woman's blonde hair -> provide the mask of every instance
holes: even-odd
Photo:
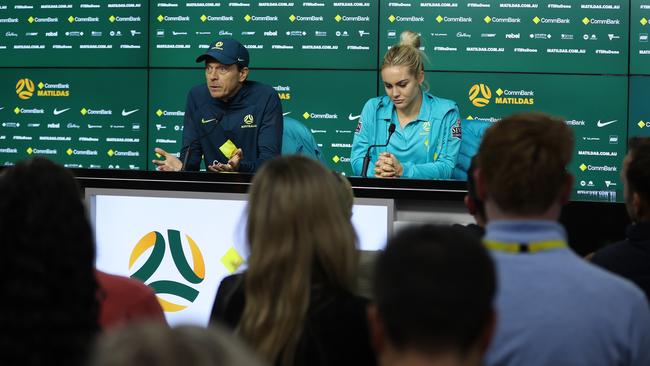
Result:
[[[300,337],[310,301],[310,287],[314,280],[332,287],[349,291],[353,290],[358,262],[355,245],[356,235],[350,221],[349,210],[344,208],[336,185],[340,184],[332,174],[318,162],[302,156],[285,156],[268,161],[254,177],[249,194],[247,236],[251,252],[245,277],[245,290],[246,304],[238,328],[239,332],[264,360],[273,363],[278,361],[285,366],[293,364],[297,344]]]
[[[420,44],[420,35],[410,30],[404,30],[400,36],[400,43],[390,48],[385,55],[381,67],[382,70],[387,67],[394,66],[406,66],[411,74],[417,77],[419,73],[424,71],[424,63],[425,59],[423,53],[419,50]]]

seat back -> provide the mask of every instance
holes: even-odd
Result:
[[[462,119],[461,124],[462,138],[459,152],[454,169],[452,172],[452,179],[467,181],[467,173],[472,157],[477,153],[484,133],[487,128],[492,125],[493,122],[481,120],[470,120]]]
[[[319,161],[324,162],[324,159],[322,153],[315,140],[310,130],[303,124],[297,120],[290,117],[285,116],[284,121],[282,147],[281,155],[290,155],[297,154],[307,156]]]

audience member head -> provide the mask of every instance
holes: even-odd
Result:
[[[337,289],[350,290],[354,284],[357,266],[356,235],[350,220],[349,211],[343,210],[337,185],[341,184],[326,168],[316,161],[302,156],[284,156],[266,162],[253,179],[249,194],[247,237],[251,250],[245,277],[245,289],[246,303],[239,327],[239,332],[265,360],[271,363],[276,362],[281,354],[283,364],[291,364],[309,304],[310,286],[315,282]]]
[[[94,275],[94,242],[79,188],[73,175],[63,167],[41,157],[19,162],[16,166],[5,169],[0,177],[0,259],[0,292],[4,300],[0,320],[3,330],[1,340],[0,364],[44,365],[42,364],[81,365],[98,329],[97,286]]]
[[[628,153],[623,162],[623,167],[621,175],[624,185],[624,194],[627,210],[633,222],[650,220],[650,138],[646,137],[634,137],[629,139],[628,148]]]
[[[232,335],[220,328],[203,328],[192,326],[183,326],[176,328],[170,328],[163,324],[157,323],[141,323],[122,327],[101,337],[98,341],[89,366],[178,366],[182,365],[205,366],[258,366],[262,364],[251,356],[251,352]]]
[[[447,360],[449,365],[479,365],[491,338],[494,326],[495,318],[492,302],[495,294],[495,271],[492,261],[478,239],[460,228],[429,225],[422,225],[404,229],[391,239],[383,253],[379,255],[374,277],[374,293],[375,303],[369,311],[369,321],[373,342],[382,365],[405,365],[426,364],[435,360]]]
[[[475,175],[478,197],[485,203],[488,219],[521,217],[526,218],[546,218],[555,220],[559,215],[561,206],[569,200],[573,182],[573,177],[566,169],[571,159],[574,144],[572,131],[563,121],[541,113],[520,113],[502,119],[486,130],[479,151],[477,160],[478,168]]]
[[[468,192],[464,199],[465,204],[470,214],[474,217],[477,224],[482,227],[486,226],[487,221],[487,217],[485,211],[484,203],[478,198],[476,190],[476,186],[474,178],[475,171],[476,171],[477,158],[475,155],[471,160],[470,165],[467,172],[467,186]]]

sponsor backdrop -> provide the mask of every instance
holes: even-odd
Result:
[[[424,51],[429,57],[431,62],[427,68],[442,70],[464,70],[578,73],[627,73],[629,1],[539,1],[535,2],[525,1],[430,2],[410,1],[390,2],[380,10],[380,43],[382,51],[398,41],[400,32],[406,29],[412,29],[424,35]]]
[[[0,69],[0,78],[6,86],[0,89],[0,161],[5,165],[30,156],[42,155],[72,167],[95,168],[145,169],[146,141],[147,71],[140,69],[130,70],[100,69]],[[7,87],[15,82],[17,87]]]
[[[650,80],[650,76],[634,76],[630,78],[630,115],[628,127],[629,136],[650,136],[650,102]]]
[[[377,31],[378,1],[369,2],[338,2],[334,1],[302,2],[266,2],[262,1],[194,3],[188,2],[165,2],[151,1],[150,18],[150,65],[167,67],[182,66],[195,66],[194,59],[218,36],[229,36],[239,39],[250,51],[251,67],[375,69],[377,56]]]
[[[148,22],[147,2],[107,2],[59,1],[35,2],[10,0],[0,3],[0,31],[3,36],[0,42],[0,65],[20,67],[35,66],[47,67],[60,66],[64,67],[93,66],[128,66],[147,67]]]
[[[284,111],[310,128],[332,168],[350,174],[349,155],[353,128],[366,98],[383,94],[378,70],[381,57],[406,28],[422,34],[422,50],[427,56],[427,77],[433,93],[459,102],[462,118],[495,120],[512,112],[533,109],[564,116],[575,132],[578,141],[571,170],[577,176],[574,199],[622,201],[619,171],[628,135],[645,134],[650,117],[645,103],[649,92],[650,58],[650,0],[514,1],[435,2],[386,0],[362,2],[324,1],[223,1],[201,2],[115,1],[104,2],[76,1],[23,2],[7,1],[0,4],[0,163],[9,164],[31,155],[46,155],[71,167],[152,169],[153,146],[177,151],[180,145],[185,95],[190,86],[203,82],[202,68],[193,61],[218,36],[231,36],[242,41],[251,51],[251,78],[273,84],[282,100]]]
[[[650,1],[646,0],[632,0],[631,16],[630,23],[630,43],[631,47],[630,58],[630,74],[650,74],[650,44],[648,37],[650,30]]]
[[[570,170],[576,177],[576,185],[572,199],[600,200],[613,201],[622,199],[622,187],[619,181],[620,173],[619,168],[626,152],[627,120],[628,99],[627,94],[627,78],[616,76],[519,74],[487,73],[452,73],[428,72],[427,78],[434,94],[458,100],[462,118],[470,120],[484,120],[495,121],[513,113],[532,110],[545,112],[565,118],[567,123],[574,130],[576,146]],[[598,108],[589,108],[595,101],[607,101],[600,103]],[[650,90],[646,87],[646,97]]]

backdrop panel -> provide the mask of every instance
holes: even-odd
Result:
[[[438,73],[430,72],[426,74],[434,94],[454,100],[458,102],[462,118],[495,121],[510,114],[532,110],[541,111],[565,118],[574,131],[576,144],[570,170],[576,177],[574,198],[612,201],[621,200],[620,165],[626,151],[627,129],[627,76],[613,76],[562,75],[465,73]],[[593,107],[598,102],[598,108]]]
[[[132,1],[125,3],[111,1],[107,2],[81,2],[77,1],[57,2],[33,2],[9,0],[0,4],[0,46],[0,66],[24,67],[28,66],[47,67],[57,66],[66,67],[80,67],[84,66],[99,67],[147,67],[148,24],[147,20],[148,12],[146,1]]]
[[[630,112],[629,127],[629,136],[645,136],[650,137],[650,103],[647,102],[650,100],[650,76],[634,76],[630,78],[630,104],[629,108]]]
[[[649,40],[650,26],[650,1],[646,0],[632,0],[630,26],[630,74],[650,74],[650,44]]]
[[[42,155],[70,167],[92,168],[145,169],[147,91],[146,93],[147,70],[90,69],[0,69],[0,142],[0,162],[6,165],[31,156]]]
[[[627,72],[629,2],[622,0],[594,0],[587,2],[562,2],[552,1],[522,2],[484,1],[477,2],[435,2],[405,1],[384,3],[380,10],[380,55],[389,47],[398,42],[400,33],[406,28],[421,33],[423,42],[422,49],[429,56],[430,62],[425,68],[435,70],[575,73],[606,73],[623,74]]]
[[[378,2],[260,2],[167,2],[151,1],[150,26],[150,66],[193,66],[195,58],[218,37],[236,37],[250,50],[251,67],[274,68],[321,68],[376,69],[377,49],[377,24]]]

